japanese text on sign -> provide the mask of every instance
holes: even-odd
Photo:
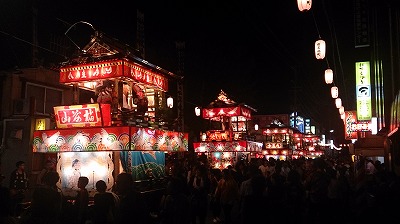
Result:
[[[92,122],[97,122],[98,120],[97,115],[96,117],[96,112],[95,108],[83,108],[79,109],[70,109],[62,110],[58,111],[58,115],[60,119],[60,123],[63,124],[79,123]]]

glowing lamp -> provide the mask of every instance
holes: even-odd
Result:
[[[345,120],[345,113],[341,114],[340,115],[341,119],[344,120]]]
[[[339,108],[343,105],[342,104],[341,98],[336,98],[335,101],[336,108],[340,109]]]
[[[333,73],[332,69],[326,69],[325,72],[325,80],[326,84],[331,84],[333,81]]]
[[[312,2],[312,0],[297,0],[297,3],[299,11],[307,11],[311,8]]]
[[[167,100],[167,107],[169,108],[173,108],[173,98],[172,97],[168,97]]]
[[[195,107],[195,114],[196,116],[200,116],[200,111],[201,111],[199,107]]]
[[[342,105],[339,109],[339,113],[340,115],[344,114],[344,108]]]
[[[333,99],[336,99],[338,96],[338,88],[336,86],[332,86],[334,87],[331,87],[331,95]]]
[[[315,42],[315,55],[316,59],[324,59],[325,57],[326,48],[325,41],[320,39]]]
[[[257,132],[259,128],[258,124],[255,124],[254,128]]]

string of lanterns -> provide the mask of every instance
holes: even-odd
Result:
[[[344,106],[342,105],[342,101],[340,97],[339,96],[339,91],[337,86],[335,85],[334,80],[333,70],[329,68],[329,64],[328,63],[328,67],[325,71],[324,77],[325,79],[325,83],[329,85],[332,84],[334,85],[331,88],[331,97],[336,100],[335,101],[335,105],[337,109],[338,108],[341,119],[343,120],[345,119]],[[315,55],[316,59],[321,60],[325,59],[326,49],[326,42],[319,37],[319,38],[320,39],[315,42]],[[312,0],[297,0],[297,3],[299,11],[303,12],[304,11],[308,11],[311,9],[312,5]]]

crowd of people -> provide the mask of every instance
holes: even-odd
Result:
[[[314,159],[303,158],[288,160],[265,159],[240,160],[234,166],[230,165],[223,169],[215,169],[210,166],[207,159],[197,159],[193,161],[182,159],[170,161],[168,165],[167,185],[157,202],[157,208],[149,206],[149,200],[142,194],[134,189],[134,183],[131,173],[118,173],[114,186],[107,190],[107,184],[102,180],[96,181],[96,192],[93,198],[90,198],[87,190],[88,178],[81,175],[77,182],[78,191],[75,198],[64,198],[57,186],[60,177],[50,164],[46,164],[46,170],[42,172],[35,188],[33,189],[29,206],[25,208],[19,207],[26,196],[25,192],[30,186],[29,180],[24,170],[24,161],[16,162],[16,168],[11,175],[10,182],[8,187],[2,185],[0,195],[0,205],[1,223],[21,224],[52,223],[85,224],[154,223],[165,224],[204,224],[209,222],[229,224],[260,223],[355,223],[390,220],[400,217],[394,205],[400,198],[400,179],[392,172],[388,172],[380,162],[362,158],[355,164],[340,162],[321,157]]]
[[[183,189],[166,193],[165,199],[179,197],[179,200],[170,200],[168,206],[161,206],[161,223],[179,223],[204,224],[207,217],[211,216],[211,222],[216,223],[236,224],[245,223],[360,223],[389,220],[400,217],[393,204],[400,199],[400,179],[392,172],[385,170],[385,166],[378,160],[374,161],[361,157],[356,163],[334,160],[330,158],[321,157],[313,159],[302,158],[289,160],[263,159],[242,160],[223,169],[212,169],[205,159],[182,168],[182,163],[176,163],[170,181],[174,186],[181,185],[174,189]],[[175,216],[183,217],[179,214],[187,214],[186,222],[174,220]]]

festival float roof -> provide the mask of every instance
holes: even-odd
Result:
[[[109,79],[120,79],[128,81],[138,82],[144,84],[149,87],[164,91],[168,91],[168,79],[181,79],[184,77],[174,74],[174,73],[155,65],[140,57],[138,51],[126,44],[121,43],[118,39],[113,38],[100,31],[95,31],[89,43],[83,48],[75,53],[73,57],[60,64],[60,83],[68,85],[79,84],[83,82],[89,82],[94,80]],[[91,88],[87,86],[78,85],[83,88]]]
[[[251,120],[251,115],[252,111],[255,112],[257,110],[243,103],[238,103],[230,99],[226,93],[222,89],[217,98],[212,102],[208,105],[202,109],[202,114],[204,119],[208,119],[217,121],[221,120],[221,117],[233,117],[237,116],[241,121],[243,117],[245,120]]]

